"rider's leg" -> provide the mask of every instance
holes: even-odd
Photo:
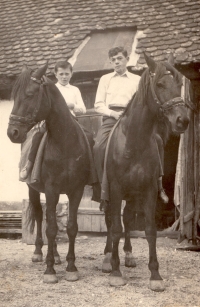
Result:
[[[104,116],[102,125],[99,130],[96,137],[95,144],[93,148],[94,158],[95,165],[98,177],[99,183],[101,184],[102,182],[103,174],[104,160],[106,147],[108,139],[110,132],[114,125],[115,125],[116,121],[114,118],[109,117],[105,117]],[[100,192],[101,192],[99,188],[95,189],[93,189],[93,200],[100,202]],[[99,195],[94,195],[97,194]]]
[[[25,180],[27,178],[31,171],[33,167],[35,159],[38,149],[39,145],[44,134],[44,133],[39,131],[34,135],[32,139],[32,143],[29,155],[28,156],[28,160],[24,168],[21,170],[20,175],[20,179]]]
[[[158,196],[161,201],[166,204],[169,200],[168,196],[166,194],[162,184],[162,179],[164,175],[163,171],[164,165],[164,145],[161,137],[159,136],[161,135],[156,134],[155,136],[158,148],[158,153],[160,168],[160,172],[158,180]]]

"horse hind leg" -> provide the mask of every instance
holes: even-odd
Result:
[[[68,195],[69,199],[69,218],[67,226],[67,232],[69,239],[69,244],[68,253],[66,257],[66,259],[68,263],[66,270],[66,280],[69,281],[75,281],[79,279],[78,272],[78,271],[75,265],[75,241],[77,234],[78,230],[77,217],[77,213],[78,209],[83,193],[84,187],[83,187],[78,190],[77,190],[72,194]]]
[[[104,250],[104,254],[105,256],[102,265],[102,272],[106,273],[110,273],[112,269],[111,263],[110,262],[112,254],[112,241],[111,224],[111,212],[109,204],[108,204],[105,209],[105,221],[107,229],[107,234],[106,245]]]
[[[132,249],[130,237],[131,224],[133,221],[133,211],[130,202],[127,202],[123,213],[123,220],[125,232],[125,238],[124,249],[123,247],[125,254],[125,266],[128,267],[132,267],[132,268],[136,267],[136,263],[132,253]]]
[[[32,223],[35,223],[36,220],[36,228],[37,226],[35,245],[35,249],[34,253],[32,257],[32,262],[42,262],[43,260],[43,255],[42,251],[43,243],[42,232],[43,212],[40,200],[40,193],[33,189],[34,188],[29,187],[30,210],[29,213],[33,217]],[[56,240],[54,243],[53,251],[54,249],[54,254],[55,264],[61,264],[61,262],[59,254],[58,255]],[[30,227],[33,229],[34,225]]]
[[[29,217],[27,216],[30,227],[31,232],[33,232],[35,225],[35,220],[36,222],[36,228],[37,226],[35,245],[35,249],[34,253],[32,257],[32,262],[42,262],[43,260],[42,246],[43,248],[42,228],[43,212],[42,207],[40,201],[40,193],[33,189],[34,188],[29,187],[29,196],[30,204],[28,213]]]

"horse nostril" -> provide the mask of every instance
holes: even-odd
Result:
[[[182,124],[182,120],[181,116],[178,116],[177,120],[177,124]]]
[[[181,116],[178,116],[177,121],[177,126],[182,127],[187,127],[187,126],[189,122],[189,118],[187,117],[182,118]]]
[[[17,139],[19,135],[19,133],[18,129],[13,129],[12,133],[12,137],[15,139]]]

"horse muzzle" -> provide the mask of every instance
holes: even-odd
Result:
[[[177,117],[175,122],[171,121],[172,129],[172,130],[175,134],[179,134],[179,135],[185,132],[188,127],[189,121],[189,120],[188,116],[179,116]]]
[[[177,132],[182,133],[187,129],[189,123],[189,119],[188,116],[183,116],[185,117],[178,116],[176,120],[176,130]]]
[[[7,131],[7,135],[11,141],[11,142],[16,143],[23,143],[26,139],[27,132],[28,132],[26,127],[22,127],[11,125],[9,123]]]

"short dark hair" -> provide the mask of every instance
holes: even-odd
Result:
[[[70,63],[67,61],[58,61],[55,65],[54,70],[57,74],[58,68],[62,68],[65,69],[69,68],[72,73],[73,69],[71,63]]]
[[[116,55],[121,52],[126,58],[128,56],[128,52],[127,51],[124,47],[120,46],[116,46],[118,47],[114,47],[110,49],[108,53],[109,57],[110,58]]]

